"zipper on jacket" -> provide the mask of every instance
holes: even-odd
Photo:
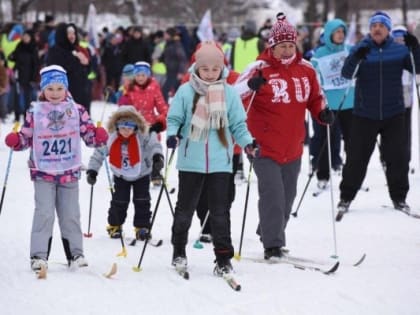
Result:
[[[184,150],[184,157],[186,157],[187,149],[189,144],[189,140],[187,137],[186,144]]]
[[[382,66],[383,62],[382,57],[383,57],[382,52],[383,48],[379,48],[380,58],[379,57],[380,62],[379,67],[380,67],[379,72],[380,75],[379,80],[380,87],[379,92],[380,93],[379,98],[379,116],[380,120],[383,120],[383,70],[382,72],[383,64]]]
[[[209,164],[208,149],[208,138],[207,138],[205,146],[205,150],[206,162],[206,173],[208,173],[209,169]]]

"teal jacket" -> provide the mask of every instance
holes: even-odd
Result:
[[[232,173],[233,140],[242,147],[252,143],[253,139],[247,128],[246,122],[246,115],[239,95],[233,87],[225,83],[225,94],[226,110],[228,125],[225,129],[226,138],[228,142],[228,147],[223,146],[219,139],[216,129],[211,129],[208,137],[208,141],[193,141],[188,138],[192,115],[193,100],[195,92],[190,83],[188,81],[179,87],[171,103],[167,117],[167,137],[178,134],[179,127],[182,138],[177,149],[177,169],[181,171],[204,173],[227,172]]]
[[[347,34],[347,27],[344,21],[340,19],[333,19],[325,24],[324,31],[324,38],[325,44],[317,48],[311,60],[311,62],[317,71],[322,88],[325,84],[325,79],[322,74],[318,60],[322,57],[328,56],[340,52],[350,50],[350,46],[343,44],[338,45],[333,43],[330,36],[341,26],[344,30],[345,34]],[[329,109],[338,110],[341,104],[340,110],[350,109],[353,108],[354,100],[354,86],[349,88],[346,97],[345,94],[348,87],[324,90],[328,103]],[[345,59],[339,61],[341,62],[330,66],[338,66],[342,68]],[[345,79],[341,77],[339,81],[343,80]],[[345,95],[345,99],[343,99]]]

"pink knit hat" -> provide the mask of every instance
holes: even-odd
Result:
[[[277,15],[277,21],[271,29],[270,34],[268,41],[270,48],[280,43],[285,42],[292,42],[296,43],[297,36],[297,32],[296,28],[287,21],[286,17],[282,12]]]
[[[201,47],[194,53],[196,68],[206,65],[209,66],[215,66],[213,65],[220,66],[222,69],[224,66],[224,55],[222,51],[214,42],[210,41],[206,41],[201,43]]]

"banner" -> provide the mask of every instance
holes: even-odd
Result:
[[[99,48],[99,42],[97,34],[96,23],[96,16],[97,14],[95,6],[91,3],[89,6],[86,24],[86,29],[88,33],[89,44],[93,47],[98,48]]]
[[[213,27],[212,28],[211,15],[211,11],[209,8],[205,13],[201,21],[197,30],[197,35],[201,42],[206,41],[210,41],[214,40]]]

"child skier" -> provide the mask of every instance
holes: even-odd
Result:
[[[81,227],[80,223],[79,192],[78,181],[80,177],[81,159],[81,139],[90,147],[104,146],[109,136],[104,128],[94,126],[85,108],[81,105],[75,104],[68,91],[68,81],[66,72],[61,66],[51,65],[40,70],[41,80],[40,84],[41,92],[38,102],[33,102],[27,113],[22,131],[9,133],[5,140],[7,145],[14,150],[18,151],[31,147],[29,165],[31,178],[34,182],[35,200],[35,209],[32,227],[30,249],[31,267],[34,271],[47,270],[55,216],[53,211],[57,212],[62,239],[69,266],[74,265],[80,267],[88,266],[84,257]]]
[[[149,133],[147,123],[141,114],[132,106],[123,105],[109,118],[108,129],[111,135],[106,149],[96,149],[88,164],[87,180],[90,185],[95,184],[98,171],[108,153],[110,166],[114,176],[114,189],[108,215],[108,225],[107,230],[111,238],[120,238],[122,231],[122,226],[125,221],[130,198],[131,187],[133,187],[133,200],[135,211],[133,223],[135,230],[136,239],[144,240],[150,237],[150,226],[151,208],[150,184],[150,173],[153,171],[159,174],[164,165],[161,145],[158,141],[155,132]]]

